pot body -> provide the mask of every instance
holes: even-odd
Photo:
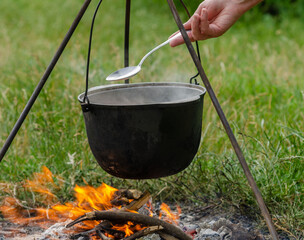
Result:
[[[159,178],[175,174],[186,168],[192,161],[198,149],[201,136],[204,88],[195,85],[175,83],[145,83],[143,84],[133,84],[115,85],[90,89],[88,93],[89,104],[82,104],[82,108],[90,147],[94,156],[102,168],[111,175],[122,178],[137,179]],[[82,103],[83,94],[77,99]]]

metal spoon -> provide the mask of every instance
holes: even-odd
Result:
[[[141,66],[148,56],[160,48],[171,42],[174,39],[180,36],[181,34],[182,33],[178,33],[153,49],[145,55],[137,66],[131,66],[123,68],[120,69],[110,74],[106,79],[107,81],[111,81],[124,80],[134,76],[135,75],[139,72],[141,71]]]

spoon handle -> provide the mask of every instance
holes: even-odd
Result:
[[[141,66],[148,56],[160,48],[171,42],[172,40],[182,35],[180,34],[182,33],[179,33],[175,35],[159,45],[146,54],[142,59],[138,65],[138,66],[142,67]]]

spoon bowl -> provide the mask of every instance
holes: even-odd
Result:
[[[122,68],[116,71],[109,75],[106,79],[108,81],[125,80],[132,77],[137,74],[141,70],[141,66],[128,66],[130,67]]]

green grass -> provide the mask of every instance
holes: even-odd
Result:
[[[304,221],[304,96],[303,67],[304,39],[303,24],[300,20],[284,18],[278,21],[270,17],[248,14],[221,38],[200,42],[203,65],[225,113],[239,141],[254,177],[278,226],[298,238],[303,237]],[[91,5],[9,150],[0,165],[0,184],[6,182],[16,185],[39,171],[43,165],[65,180],[64,188],[57,193],[62,202],[72,197],[74,183],[83,184],[83,179],[97,187],[102,181],[115,187],[130,187],[151,190],[160,200],[168,199],[177,201],[190,199],[201,204],[219,199],[241,210],[249,206],[255,214],[259,213],[253,196],[222,126],[208,96],[205,100],[201,146],[195,159],[188,169],[174,176],[155,180],[136,181],[117,179],[107,174],[100,168],[89,150],[82,115],[77,96],[84,91],[85,70],[90,22],[96,2]],[[1,13],[0,18],[0,144],[2,146],[79,9],[83,1],[46,1],[2,0],[0,4]],[[107,84],[104,79],[112,71],[123,66],[124,5],[122,1],[104,1],[96,21],[92,50],[90,86]],[[136,64],[145,53],[164,40],[177,29],[167,5],[157,5],[152,1],[133,1],[132,6],[130,59],[132,65]],[[196,71],[185,46],[172,49],[166,46],[147,59],[140,74],[132,82],[143,82],[172,81],[187,82]],[[18,196],[26,199],[29,204],[36,204],[32,196],[20,190]],[[0,187],[0,196],[13,195],[13,186],[6,191]],[[68,155],[74,154],[74,162]]]

